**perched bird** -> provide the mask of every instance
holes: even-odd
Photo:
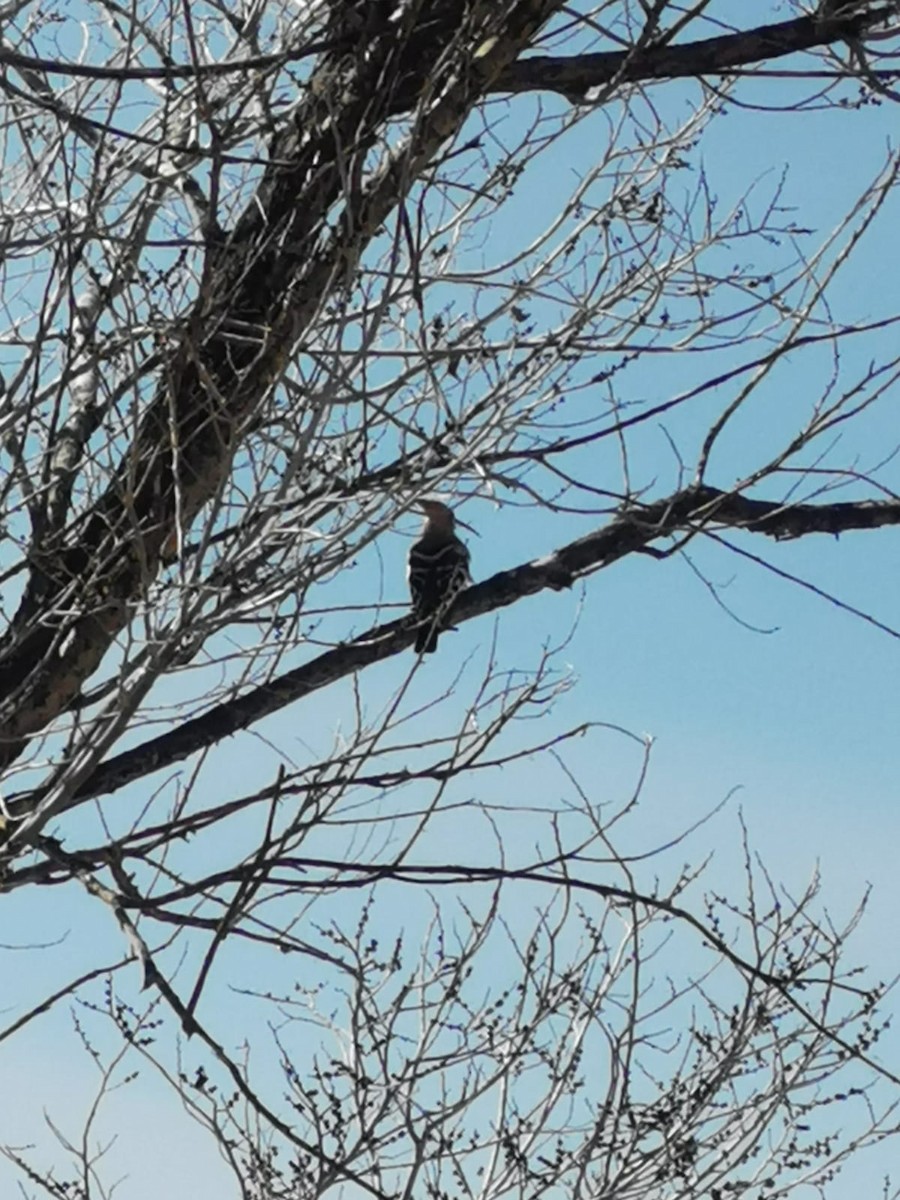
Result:
[[[415,649],[417,653],[430,653],[436,650],[442,620],[456,595],[471,583],[469,572],[470,555],[468,549],[455,533],[457,521],[451,509],[442,502],[427,499],[419,502],[426,517],[420,537],[410,549],[407,576],[410,588],[414,618],[424,622],[417,635]]]

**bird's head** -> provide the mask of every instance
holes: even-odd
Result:
[[[417,502],[426,519],[427,526],[431,528],[452,533],[458,525],[470,531],[475,532],[466,522],[458,519],[448,505],[435,499],[425,498]]]
[[[418,501],[418,506],[426,518],[427,523],[433,527],[453,532],[456,522],[455,515],[449,507],[441,501],[427,498]]]

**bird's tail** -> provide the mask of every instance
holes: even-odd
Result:
[[[434,620],[422,626],[418,632],[415,644],[415,649],[416,653],[431,653],[435,652],[437,648],[439,632],[438,627],[438,622]]]

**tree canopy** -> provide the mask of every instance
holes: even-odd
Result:
[[[889,1017],[888,986],[846,958],[859,913],[831,924],[815,878],[799,896],[782,889],[743,840],[734,892],[704,884],[705,826],[662,838],[639,824],[651,743],[609,720],[570,647],[621,564],[688,562],[714,610],[731,607],[702,554],[779,574],[897,639],[894,623],[806,579],[797,548],[822,535],[884,542],[900,519],[896,455],[898,151],[885,134],[897,103],[900,3],[745,6],[718,0],[314,0],[48,6],[17,0],[5,10],[0,55],[4,123],[0,240],[3,309],[0,708],[3,898],[43,967],[5,1003],[7,1046],[59,1022],[99,1070],[95,1098],[66,1129],[49,1113],[53,1146],[3,1148],[25,1194],[104,1197],[114,1189],[106,1152],[112,1096],[132,1074],[160,1080],[226,1171],[207,1175],[209,1195],[310,1198],[346,1188],[379,1196],[762,1196],[827,1184],[850,1154],[890,1134],[898,1078],[875,1046]],[[401,568],[419,501],[437,495],[473,526],[474,584],[455,598],[433,667],[419,655]],[[823,178],[805,178],[800,209],[782,157],[762,177],[754,166],[775,114],[798,144],[822,146]],[[38,895],[76,926],[65,953],[28,932]],[[602,765],[613,741],[632,757],[633,776],[618,789]],[[879,155],[829,153],[848,123]],[[522,612],[529,646],[489,618]],[[140,1197],[154,1180],[126,1179],[120,1193]],[[571,693],[578,719],[553,716]],[[827,1105],[850,1111],[836,1133]]]

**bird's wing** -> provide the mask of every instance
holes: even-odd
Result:
[[[469,569],[470,555],[464,543],[454,537],[441,543],[416,543],[410,550],[407,571],[407,575],[414,607],[419,612],[428,613],[450,602],[455,595],[470,582]]]

